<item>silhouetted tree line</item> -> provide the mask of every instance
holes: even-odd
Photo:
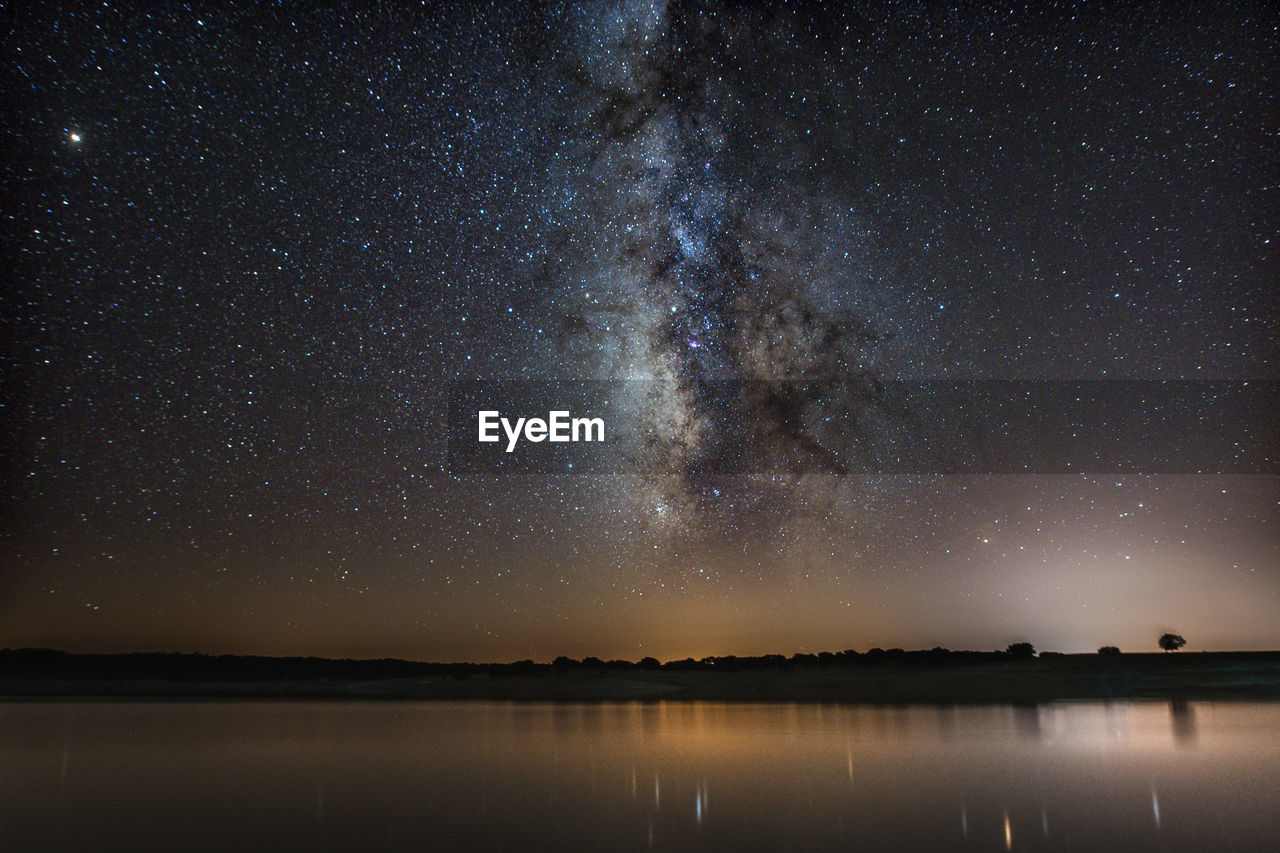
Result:
[[[901,666],[940,667],[1033,660],[1037,655],[1032,643],[1014,643],[1003,651],[952,650],[942,647],[908,651],[901,648],[805,653],[750,656],[711,656],[662,662],[650,656],[637,661],[558,657],[552,663],[539,663],[529,659],[506,663],[433,663],[390,659],[362,660],[309,657],[275,657],[178,653],[82,654],[46,649],[0,649],[0,679],[25,680],[106,680],[245,681],[378,680],[404,678],[441,677],[464,679],[474,676],[509,677],[540,674],[601,673],[640,671],[708,671],[727,672],[761,670],[789,671],[799,668]],[[1046,664],[1098,657],[1045,652],[1037,656]],[[1115,646],[1103,646],[1098,654],[1105,658],[1120,654]],[[1270,654],[1241,652],[1216,654],[1247,657]],[[1178,648],[1163,638],[1160,646]]]
[[[955,651],[940,647],[914,651],[874,648],[862,653],[851,649],[837,652],[774,654],[755,656],[713,656],[661,662],[650,656],[637,661],[558,657],[551,663],[539,663],[529,659],[506,663],[432,663],[390,659],[362,660],[309,657],[274,657],[185,653],[79,654],[47,649],[0,649],[0,678],[69,680],[138,679],[221,681],[245,680],[250,681],[333,679],[382,679],[436,677],[466,678],[477,675],[505,677],[544,673],[650,671],[712,671],[789,670],[799,667],[871,667],[889,664],[932,666],[997,662],[1035,655],[1029,643],[1016,644],[1005,651]]]

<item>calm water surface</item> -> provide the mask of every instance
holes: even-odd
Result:
[[[1280,850],[1280,703],[1073,703],[1042,706],[916,707],[695,703],[617,704],[221,702],[0,702],[0,849],[9,850],[780,850]]]

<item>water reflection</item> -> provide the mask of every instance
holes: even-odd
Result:
[[[1169,704],[1170,715],[1172,722],[1172,729],[1175,740],[1184,746],[1194,744],[1197,737],[1195,710],[1191,703],[1181,699],[1172,699]]]
[[[1020,705],[1013,705],[1015,727],[1023,737],[1036,738],[1041,737],[1040,710],[1039,705]]]
[[[909,707],[690,704],[346,703],[0,703],[0,835],[12,849],[223,849],[241,847],[246,836],[268,849],[606,849],[610,850],[941,849],[1222,849],[1280,849],[1274,794],[1280,783],[1280,704],[1076,703],[1043,706]]]

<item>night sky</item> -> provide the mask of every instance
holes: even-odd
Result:
[[[1067,3],[1031,5],[595,3],[481,7],[462,2],[422,5],[14,3],[3,9],[3,217],[0,644],[91,651],[168,650],[458,660],[675,657],[895,647],[999,648],[1024,639],[1045,650],[1153,650],[1163,630],[1185,634],[1189,649],[1280,648],[1280,476],[1232,473],[963,474],[725,470],[723,458],[804,450],[807,426],[751,443],[713,437],[716,427],[776,419],[778,402],[723,401],[715,381],[808,382],[804,418],[851,404],[820,389],[901,380],[1276,380],[1280,266],[1280,16],[1270,4]],[[590,378],[610,383],[662,451],[616,474],[458,474],[444,442],[451,382]]]

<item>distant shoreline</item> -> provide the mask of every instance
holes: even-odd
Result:
[[[510,664],[438,664],[391,660],[344,660],[174,654],[82,655],[43,650],[0,650],[0,699],[355,699],[388,700],[825,702],[883,704],[1036,703],[1069,700],[1146,699],[1169,700],[1280,700],[1280,652],[1223,652],[1131,654],[1016,655],[1005,652],[952,652],[937,649],[919,652],[850,653],[675,661],[665,663],[558,659],[554,665],[522,661]]]

